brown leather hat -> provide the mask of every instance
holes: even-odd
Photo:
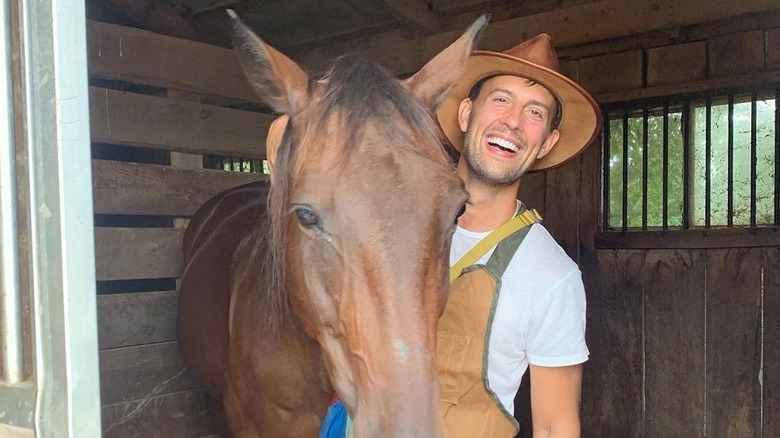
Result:
[[[547,170],[560,165],[578,154],[593,141],[601,128],[602,116],[599,107],[591,96],[575,82],[560,73],[557,57],[549,35],[541,34],[503,52],[476,51],[471,55],[464,74],[459,82],[449,93],[437,111],[438,120],[445,134],[455,148],[460,151],[464,136],[458,124],[458,109],[462,100],[468,97],[469,90],[481,79],[498,75],[512,75],[525,77],[546,86],[557,98],[562,105],[562,118],[559,126],[560,138],[557,143],[547,155],[537,161],[528,172]]]

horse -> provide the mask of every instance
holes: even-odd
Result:
[[[272,169],[270,187],[258,183],[231,189],[209,200],[192,218],[184,237],[185,266],[180,285],[178,340],[184,361],[206,389],[216,421],[227,435],[243,437],[315,437],[335,390],[351,416],[353,437],[442,437],[435,358],[437,320],[442,313],[448,290],[448,253],[456,218],[468,198],[462,182],[456,175],[432,112],[458,79],[488,19],[481,17],[459,38],[408,79],[398,81],[374,62],[353,55],[338,58],[324,77],[313,81],[296,63],[260,39],[231,12],[234,46],[251,86],[267,105],[290,118],[276,150],[270,143],[267,153]]]

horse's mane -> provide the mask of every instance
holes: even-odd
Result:
[[[340,57],[322,80],[325,87],[322,100],[317,108],[311,108],[311,122],[318,132],[326,132],[330,122],[337,119],[339,123],[338,132],[347,136],[340,144],[345,148],[337,153],[348,155],[363,136],[370,123],[387,139],[387,143],[399,147],[406,147],[434,160],[447,160],[447,154],[440,140],[439,131],[430,112],[404,88],[402,84],[376,63],[361,57],[348,55]],[[296,144],[294,129],[295,120],[291,117],[278,150],[273,179],[267,205],[270,223],[266,230],[266,241],[268,245],[263,266],[265,279],[268,283],[264,297],[265,319],[271,331],[278,334],[291,316],[289,295],[285,280],[286,236],[286,219],[289,213],[290,179],[296,172],[296,161],[306,154]],[[431,148],[429,144],[438,144],[439,148]]]

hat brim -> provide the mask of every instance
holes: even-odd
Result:
[[[598,106],[592,97],[577,84],[570,79],[555,71],[509,55],[496,52],[476,51],[471,56],[467,64],[466,70],[461,79],[448,94],[437,110],[437,116],[443,131],[447,138],[457,150],[461,151],[464,135],[458,123],[458,109],[462,100],[468,97],[469,90],[482,78],[504,74],[525,77],[543,85],[556,95],[562,107],[562,118],[559,126],[560,138],[548,154],[535,162],[528,172],[542,171],[560,166],[584,150],[596,137],[602,126],[602,117]]]

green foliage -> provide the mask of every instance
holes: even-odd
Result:
[[[609,176],[606,189],[608,194],[609,210],[608,224],[610,228],[623,228],[623,208],[626,208],[626,228],[642,228],[642,213],[646,211],[648,229],[664,226],[663,207],[667,208],[666,226],[678,228],[683,226],[683,200],[687,195],[690,226],[704,226],[709,195],[710,226],[727,226],[730,213],[734,226],[750,225],[751,205],[755,205],[757,225],[773,224],[776,173],[775,152],[775,100],[769,98],[756,100],[756,198],[751,200],[751,97],[737,96],[733,109],[733,158],[732,177],[733,209],[729,213],[729,152],[728,148],[729,116],[727,99],[713,99],[710,114],[710,165],[707,169],[706,124],[706,106],[704,101],[691,101],[689,114],[690,126],[690,187],[686,190],[683,173],[684,155],[682,113],[680,109],[670,111],[668,116],[667,177],[664,182],[664,113],[656,108],[647,108],[647,123],[645,128],[641,109],[637,112],[609,114],[609,136],[606,150],[609,155]],[[663,197],[664,183],[667,189],[667,196]],[[625,206],[623,198],[624,186],[626,190]],[[709,178],[709,194],[706,186]]]

